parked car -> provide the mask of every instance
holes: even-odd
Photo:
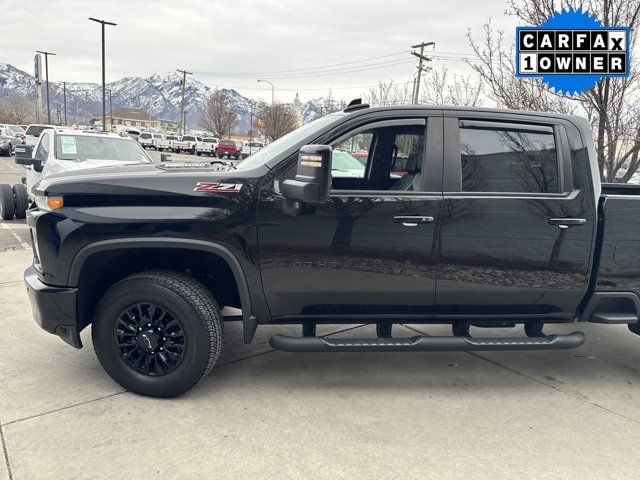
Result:
[[[101,365],[125,390],[160,397],[180,395],[206,376],[218,360],[224,339],[222,307],[241,308],[245,343],[251,342],[259,325],[301,324],[302,336],[273,335],[270,346],[288,352],[329,352],[543,350],[575,348],[585,342],[583,332],[544,334],[545,324],[572,325],[575,321],[627,325],[630,331],[640,335],[640,218],[637,214],[640,186],[600,183],[590,127],[586,120],[567,115],[450,107],[369,107],[357,104],[304,125],[238,164],[158,164],[96,170],[46,177],[35,188],[36,206],[28,211],[34,260],[24,277],[37,324],[75,347],[82,347],[80,332],[90,324],[93,345]],[[329,338],[315,335],[317,323],[360,323],[376,324],[376,336],[365,338]],[[393,337],[393,325],[409,322],[451,324],[450,336]],[[351,155],[331,155],[369,134],[367,168]],[[523,326],[523,332],[494,338],[471,336],[470,326],[512,328]]]
[[[192,135],[183,135],[180,140],[174,143],[174,150],[179,152],[182,151],[186,151],[192,154],[196,153],[197,142],[202,140],[203,138]]]
[[[196,152],[199,156],[203,154],[210,156],[217,156],[218,150],[219,139],[212,137],[203,137],[196,145]]]
[[[218,147],[218,157],[223,158],[223,156],[230,158],[240,159],[242,154],[242,147],[240,143],[232,140],[220,140]]]
[[[61,128],[45,129],[36,147],[25,145],[17,146],[15,163],[26,166],[25,184],[7,185],[0,185],[0,210],[3,219],[18,218],[24,218],[29,202],[38,199],[33,192],[34,186],[51,175],[65,172],[74,174],[80,170],[98,167],[109,167],[127,165],[135,163],[153,163],[153,161],[136,141],[130,138],[108,133],[86,132]]]
[[[121,130],[120,135],[129,137],[135,140],[138,140],[141,134],[140,130],[134,127],[130,127],[126,126]]]
[[[259,151],[265,147],[264,143],[257,141],[251,140],[243,144],[242,153],[243,159]]]
[[[22,141],[20,142],[24,144],[25,138],[25,131],[20,126],[9,124],[0,124],[0,131],[4,131],[5,135],[14,137]]]
[[[16,145],[21,145],[23,142],[22,138],[15,135],[12,129],[7,126],[3,126],[5,127],[0,127],[0,153],[5,154],[9,156],[13,155],[14,150]]]
[[[141,132],[139,138],[138,136],[138,141],[143,148],[150,148],[154,146],[153,137],[151,133],[149,132]]]
[[[157,141],[156,147],[158,151],[171,150],[173,149],[173,142],[179,139],[178,135],[174,135],[168,134],[170,135],[164,135],[159,139]]]
[[[9,157],[13,154],[14,145],[17,141],[15,137],[6,135],[2,133],[3,129],[0,129],[0,154],[5,155]]]
[[[40,136],[43,131],[47,129],[52,129],[55,127],[51,125],[41,124],[30,124],[25,130],[25,144],[28,145],[33,146],[37,144]]]

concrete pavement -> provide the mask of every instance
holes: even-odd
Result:
[[[33,322],[20,276],[31,259],[30,249],[0,253],[0,309],[3,329],[0,335],[0,418],[3,452],[0,459],[0,479],[185,478],[433,478],[498,479],[502,478],[621,479],[637,478],[640,460],[634,448],[640,439],[640,339],[621,326],[578,325],[554,328],[558,331],[584,330],[588,342],[578,350],[547,352],[418,353],[412,354],[292,354],[272,351],[266,342],[275,332],[297,333],[298,327],[260,328],[254,345],[242,345],[240,323],[228,324],[223,357],[210,376],[189,393],[177,399],[150,399],[125,392],[102,371],[94,355],[88,331],[83,332],[84,349],[76,350],[41,330]],[[408,337],[420,329],[432,334],[448,334],[447,327],[405,326],[393,332]],[[335,334],[349,337],[373,332],[369,326]],[[328,326],[323,334],[346,329]]]

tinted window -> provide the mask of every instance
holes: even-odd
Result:
[[[476,192],[513,192],[558,193],[558,174],[557,155],[553,132],[546,132],[502,129],[460,128],[462,176],[462,190]]]
[[[178,139],[177,136],[172,136],[170,135],[166,137],[166,140],[176,140]]]
[[[220,145],[229,146],[236,146],[235,143],[235,142],[228,140],[221,140],[220,143]]]
[[[422,186],[422,170],[425,141],[425,127],[420,125],[406,125],[380,128],[358,133],[334,146],[332,158],[332,188],[342,190],[384,190],[413,191],[420,190]]]
[[[40,126],[32,125],[27,128],[26,133],[27,135],[36,136],[36,137],[40,135],[45,129],[51,129],[54,127],[44,126]]]
[[[151,134],[147,133],[142,133],[141,135],[140,133],[140,138],[147,139],[152,138]]]
[[[182,139],[184,141],[195,141],[195,137],[191,136],[183,136]]]
[[[211,138],[204,138],[203,141],[205,143],[215,143],[215,139]]]

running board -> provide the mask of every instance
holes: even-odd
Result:
[[[554,335],[535,337],[476,338],[465,336],[416,336],[408,338],[354,338],[296,337],[281,335],[272,336],[269,342],[272,348],[279,350],[291,352],[350,352],[415,351],[471,351],[494,350],[548,350],[577,348],[584,343],[585,338],[583,332],[575,332],[565,335]]]

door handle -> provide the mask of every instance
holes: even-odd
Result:
[[[580,218],[550,218],[548,221],[549,224],[558,226],[560,228],[565,229],[574,226],[578,226],[586,224],[586,219]]]
[[[393,223],[402,223],[403,226],[409,226],[413,227],[422,224],[432,223],[434,221],[434,217],[430,216],[410,215],[406,216],[393,216]]]

